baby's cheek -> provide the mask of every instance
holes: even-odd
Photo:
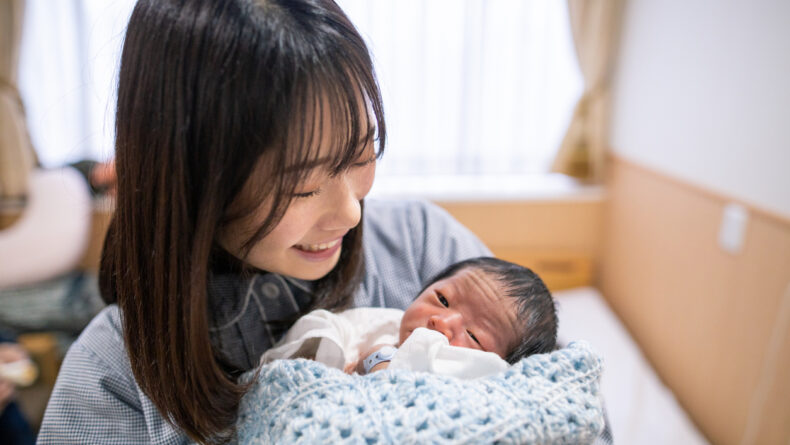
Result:
[[[453,339],[450,343],[451,346],[469,348],[471,347],[467,342],[462,339]]]
[[[408,337],[410,332],[408,331],[407,327],[402,324],[401,325],[399,332],[399,347]]]
[[[404,342],[411,332],[416,326],[414,326],[413,305],[407,308],[402,317],[399,329],[399,339],[400,343]]]

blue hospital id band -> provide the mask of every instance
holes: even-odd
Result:
[[[370,370],[377,365],[383,362],[391,361],[397,351],[397,348],[390,346],[384,346],[364,359],[363,362],[364,369],[366,374],[370,373]]]

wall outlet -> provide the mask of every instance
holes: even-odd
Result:
[[[744,206],[734,203],[730,203],[725,206],[724,210],[718,238],[720,247],[724,250],[732,254],[737,254],[741,252],[743,246],[746,228],[749,217],[749,212]]]

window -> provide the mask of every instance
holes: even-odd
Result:
[[[419,176],[441,185],[443,177],[453,177],[459,185],[458,176],[520,176],[547,172],[582,88],[571,40],[565,2],[550,0],[393,0],[389,1],[342,0],[338,1],[370,44],[382,88],[389,127],[387,152],[380,166],[379,180]],[[69,1],[27,0],[20,73],[20,85],[27,109],[31,137],[44,166],[54,166],[84,158],[105,159],[113,154],[115,95],[120,48],[134,0],[73,0]]]
[[[70,0],[66,1],[26,0],[25,17],[20,58],[19,86],[25,105],[30,136],[42,165],[52,167],[83,159],[106,159],[112,156],[114,144],[114,120],[118,65],[125,29],[135,0]]]
[[[370,45],[383,93],[388,125],[388,148],[381,164],[379,177],[418,176],[518,175],[547,172],[554,157],[582,88],[582,79],[577,67],[565,2],[546,0],[404,0],[392,1],[338,0]]]

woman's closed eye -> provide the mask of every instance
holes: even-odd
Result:
[[[321,188],[317,188],[311,191],[303,192],[298,192],[293,194],[293,198],[308,198],[321,194]],[[377,158],[376,156],[372,156],[372,157],[368,159],[351,165],[351,168],[360,168],[368,166],[376,162]]]
[[[293,197],[298,198],[307,198],[318,195],[320,193],[320,189],[316,189],[311,191],[306,192],[294,193]]]
[[[357,168],[364,167],[376,162],[377,158],[376,156],[372,156],[372,157],[366,160],[352,164],[352,167]]]

